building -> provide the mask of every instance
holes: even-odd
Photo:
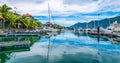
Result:
[[[50,22],[46,22],[46,26],[51,26],[53,24]]]
[[[117,32],[120,31],[120,24],[116,21],[111,24],[110,25],[107,29],[110,30]]]
[[[31,14],[27,13],[23,15],[25,15],[25,16],[30,18],[34,18]]]

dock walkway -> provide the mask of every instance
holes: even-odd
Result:
[[[98,34],[102,36],[115,37],[120,37],[120,34],[116,33],[100,33]],[[93,35],[98,35],[97,31],[96,33],[94,32],[88,32],[88,34]]]
[[[21,41],[16,41],[18,42],[0,42],[0,47],[8,46],[21,45],[29,45],[29,41],[23,41],[25,42]]]
[[[7,45],[8,46],[11,46],[13,50],[14,49],[21,48],[26,48],[30,46],[30,42],[28,41],[17,41],[13,42],[0,42],[0,50],[6,50]]]

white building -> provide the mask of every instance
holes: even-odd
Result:
[[[120,24],[116,21],[114,22],[106,29],[110,30],[115,31],[115,32],[120,31]]]

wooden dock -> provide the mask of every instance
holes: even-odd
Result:
[[[115,33],[99,33],[100,36],[104,36],[113,37],[120,37],[120,35]],[[88,32],[88,34],[93,35],[98,35],[98,33],[92,32]]]
[[[14,42],[0,42],[0,50],[5,50],[5,47],[10,46],[14,49],[20,48],[29,47],[30,46],[30,42],[28,41],[18,41]]]
[[[19,36],[42,36],[39,34],[0,34],[0,37],[13,37],[16,36],[14,37]]]
[[[10,46],[19,45],[28,45],[30,43],[27,41],[22,42],[24,41],[19,41],[17,42],[0,42],[0,47],[6,46]]]
[[[41,32],[43,31],[39,32],[12,32],[0,33],[0,37],[10,37],[13,36],[11,37],[16,36],[14,37],[19,36],[39,36],[47,34],[47,32]]]

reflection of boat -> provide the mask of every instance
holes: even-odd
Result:
[[[113,41],[115,41],[120,42],[120,38],[118,37],[110,39]]]
[[[120,38],[112,38],[108,39],[110,40],[112,44],[119,45],[120,43]]]
[[[120,42],[120,38],[113,38],[114,41]]]
[[[55,36],[59,34],[56,32],[51,32],[46,34],[50,35],[48,36]]]
[[[85,31],[85,29],[79,28],[74,28],[74,32],[81,32]]]
[[[104,36],[100,36],[99,39],[101,41],[108,41],[108,38]],[[97,40],[98,38],[98,36],[94,35],[88,35],[89,37],[94,39]]]
[[[77,32],[73,32],[73,34],[79,37],[80,36],[86,36],[88,34],[84,31],[79,32],[75,31]]]
[[[58,29],[54,29],[50,27],[46,27],[45,29],[45,27],[41,30],[48,32],[58,32],[59,30]]]

